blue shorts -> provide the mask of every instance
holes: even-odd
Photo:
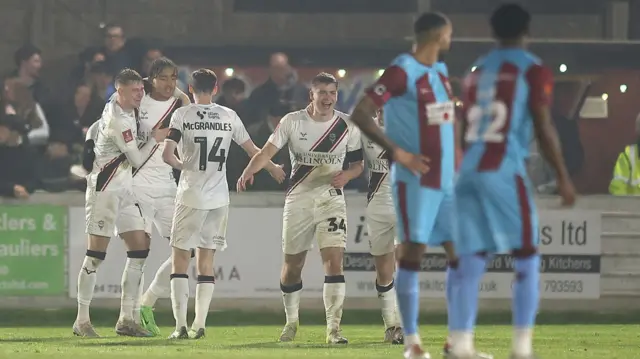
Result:
[[[437,190],[421,186],[417,183],[408,183],[396,180],[393,184],[393,197],[397,220],[397,230],[399,241],[423,244],[433,247],[442,245],[444,242],[453,241],[455,237],[454,233],[456,229],[455,214],[455,203],[453,190]]]
[[[529,181],[523,176],[516,174],[507,175],[495,173],[475,173],[468,175],[460,176],[456,185],[455,196],[456,206],[459,210],[458,215],[458,236],[455,241],[456,250],[458,254],[469,254],[482,252],[495,253],[506,253],[518,250],[534,251],[539,244],[537,211],[531,193]]]

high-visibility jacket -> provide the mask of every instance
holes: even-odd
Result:
[[[640,158],[637,145],[628,145],[625,149],[618,157],[614,168],[613,175],[609,188],[609,192],[613,195],[623,196],[628,195],[640,195]]]

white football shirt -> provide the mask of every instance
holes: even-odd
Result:
[[[164,142],[156,144],[142,166],[133,170],[133,185],[146,188],[168,188],[175,189],[176,186],[172,168],[162,160],[162,153],[164,149]],[[150,94],[146,94],[142,100],[139,113],[140,125],[139,138],[145,142],[153,129],[162,127],[166,128],[173,112],[182,106],[182,100],[175,98],[165,101],[158,101],[151,98]]]
[[[216,209],[229,204],[229,194],[226,176],[226,162],[232,140],[240,145],[251,139],[236,112],[226,107],[215,104],[191,104],[175,111],[171,120],[168,139],[178,142],[182,157],[183,167],[178,186],[176,202],[197,209]]]
[[[377,205],[384,206],[393,206],[391,194],[391,186],[389,176],[389,163],[387,153],[384,149],[368,138],[363,133],[362,138],[362,144],[364,151],[364,155],[369,178],[367,198],[369,206]]]
[[[132,169],[124,153],[138,148],[138,143],[136,139],[138,135],[135,111],[126,112],[113,99],[106,104],[101,117],[87,133],[87,137],[94,139],[95,145],[94,149],[95,157],[93,168],[91,172],[87,177],[87,184],[97,191],[109,191],[132,187]]]
[[[292,166],[292,171],[287,195],[292,198],[298,195],[313,196],[331,196],[335,194],[335,190],[331,184],[331,180],[336,173],[342,170],[347,153],[359,153],[354,161],[362,160],[361,141],[360,131],[350,120],[348,115],[336,110],[332,119],[325,122],[316,121],[311,118],[306,109],[290,113],[284,116],[268,141],[279,149],[288,144]]]

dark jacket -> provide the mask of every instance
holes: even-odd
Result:
[[[230,150],[229,161],[227,164],[227,178],[230,189],[234,190],[238,179],[249,162],[251,160],[240,146],[233,144]],[[287,186],[287,179],[281,185],[275,181],[267,171],[263,169],[254,176],[254,184],[247,189],[250,191],[284,191]],[[250,126],[247,130],[255,145],[260,148],[264,146],[272,132],[267,120]],[[284,165],[284,170],[288,176],[291,172],[291,165],[288,148],[284,147],[272,158],[272,162],[280,165]]]
[[[295,110],[304,108],[309,102],[309,93],[307,87],[298,82],[295,76],[292,79],[291,85],[284,90],[280,88],[270,79],[255,89],[253,91],[247,101],[246,108],[247,112],[246,117],[243,121],[246,126],[266,120],[270,107],[279,102],[286,102]]]
[[[0,145],[0,168],[3,168],[0,172],[0,196],[9,197],[14,197],[14,185],[22,185],[29,193],[33,193],[38,186],[37,177],[35,173],[36,160],[36,156],[33,149],[24,142],[17,146],[4,146]]]

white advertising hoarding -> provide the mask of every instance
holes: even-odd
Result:
[[[227,236],[228,248],[223,252],[216,253],[215,263],[216,275],[216,296],[227,298],[273,298],[280,297],[279,281],[282,258],[281,243],[282,223],[282,208],[239,208],[231,207]],[[593,211],[557,210],[540,211],[540,249],[542,254],[541,277],[541,294],[543,298],[562,299],[583,299],[600,298],[601,214]],[[376,296],[373,258],[368,254],[369,247],[363,208],[348,210],[348,241],[345,259],[345,273],[347,285],[347,295],[351,297],[367,297]],[[108,250],[106,261],[99,267],[95,298],[116,298],[120,296],[120,283],[122,271],[126,260],[126,250],[120,238],[113,238]],[[75,299],[77,291],[77,274],[80,269],[86,249],[85,221],[84,208],[71,208],[69,219],[69,296]],[[510,298],[514,264],[513,257],[498,254],[492,261],[480,287],[482,298]],[[445,294],[445,276],[446,262],[442,249],[434,249],[424,258],[420,278],[421,296],[426,297],[443,298]],[[303,274],[303,297],[321,297],[324,276],[320,259],[316,249],[309,253]],[[145,285],[149,285],[157,269],[171,254],[166,240],[154,233],[151,252],[145,272]],[[192,268],[190,274],[192,295],[195,290],[195,273]]]

